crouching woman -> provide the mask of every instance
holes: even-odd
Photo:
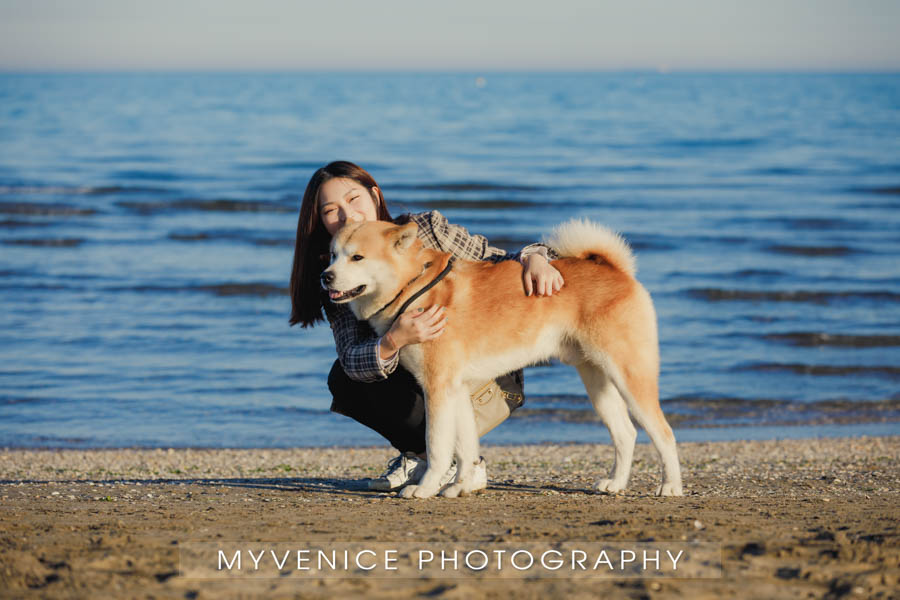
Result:
[[[413,221],[418,225],[418,237],[426,247],[450,253],[458,259],[485,261],[517,260],[522,264],[523,294],[551,295],[563,286],[563,277],[549,262],[557,256],[552,249],[541,244],[532,244],[513,255],[491,246],[483,236],[469,234],[463,227],[449,223],[438,211],[402,215],[395,219],[390,216],[382,192],[370,174],[352,162],[335,161],[315,171],[307,185],[300,208],[290,284],[292,307],[290,323],[307,327],[327,319],[333,331],[338,358],[327,379],[333,398],[331,410],[349,417],[383,435],[399,452],[381,476],[369,481],[370,489],[395,490],[417,482],[427,467],[425,455],[425,404],[422,390],[412,375],[399,364],[399,350],[407,345],[425,342],[441,335],[447,325],[441,305],[403,312],[385,334],[379,338],[367,323],[358,321],[346,305],[334,305],[322,288],[318,277],[328,265],[330,238],[347,222],[383,220],[401,224]],[[521,369],[485,384],[475,391],[472,398],[479,436],[484,434],[504,420],[524,399]],[[488,485],[484,459],[475,467],[476,490]],[[441,480],[442,485],[452,482],[456,469],[455,463]]]

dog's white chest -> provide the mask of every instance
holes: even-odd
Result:
[[[412,344],[403,347],[400,351],[400,362],[404,368],[414,375],[421,385],[422,381],[421,375],[424,369],[424,353],[420,344]]]

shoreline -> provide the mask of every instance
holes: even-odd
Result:
[[[481,494],[455,499],[403,500],[390,493],[368,491],[365,478],[378,475],[395,452],[387,448],[0,450],[0,591],[0,597],[68,598],[74,596],[205,598],[259,595],[279,598],[361,596],[380,598],[505,596],[514,589],[525,597],[593,597],[606,591],[616,597],[737,597],[752,589],[757,597],[837,596],[891,597],[900,577],[900,436],[679,443],[686,495],[675,499],[654,496],[660,473],[654,449],[638,443],[629,490],[613,495],[592,492],[592,484],[612,465],[613,449],[607,444],[551,444],[484,447],[490,486]],[[254,543],[378,543],[422,542],[437,547],[454,544],[617,543],[706,543],[721,547],[723,577],[702,579],[612,579],[592,581],[588,589],[577,577],[515,582],[437,576],[389,581],[357,577],[311,580],[293,574],[273,579],[196,579],[181,569],[181,553],[195,543],[243,542]]]
[[[677,443],[718,443],[756,441],[835,439],[869,437],[895,437],[900,429],[900,421],[886,420],[873,420],[844,423],[788,423],[741,425],[713,425],[681,427],[672,427]],[[346,449],[362,449],[387,447],[387,441],[379,445],[377,435],[362,443],[347,445],[330,444],[253,446],[215,446],[203,445],[193,446],[172,444],[88,446],[60,445],[32,445],[0,444],[0,452],[17,450],[52,451],[154,450],[172,448],[178,450],[272,450],[341,448]],[[501,447],[529,445],[611,444],[606,427],[600,421],[568,423],[569,428],[560,428],[556,433],[558,437],[534,441],[524,441],[516,436],[522,432],[512,420],[505,428],[497,428],[488,435],[488,439],[481,440],[481,447]],[[638,428],[637,443],[650,443],[643,429]],[[549,428],[544,434],[553,433]]]

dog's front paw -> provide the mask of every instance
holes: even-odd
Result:
[[[449,485],[442,490],[441,489],[440,495],[449,498],[456,498],[464,493],[464,489],[462,483],[456,483]]]
[[[413,498],[415,492],[419,485],[407,485],[399,491],[398,495],[403,498],[408,499]]]
[[[413,497],[418,498],[429,498],[434,496],[438,492],[438,488],[429,487],[425,485],[420,484],[416,486],[413,493]]]
[[[419,498],[429,498],[435,495],[437,490],[430,490],[421,485],[408,485],[399,492],[399,496],[406,499]]]
[[[657,487],[657,496],[683,496],[683,492],[681,484],[665,483]]]
[[[601,479],[596,482],[594,487],[598,491],[613,494],[623,491],[626,487],[624,483],[619,483],[612,479]]]

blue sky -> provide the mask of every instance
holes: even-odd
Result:
[[[472,71],[521,70],[900,70],[900,0],[714,0],[554,1],[462,0],[439,2],[427,0],[341,0],[310,2],[299,0],[80,0],[0,0],[0,70],[461,70]]]

